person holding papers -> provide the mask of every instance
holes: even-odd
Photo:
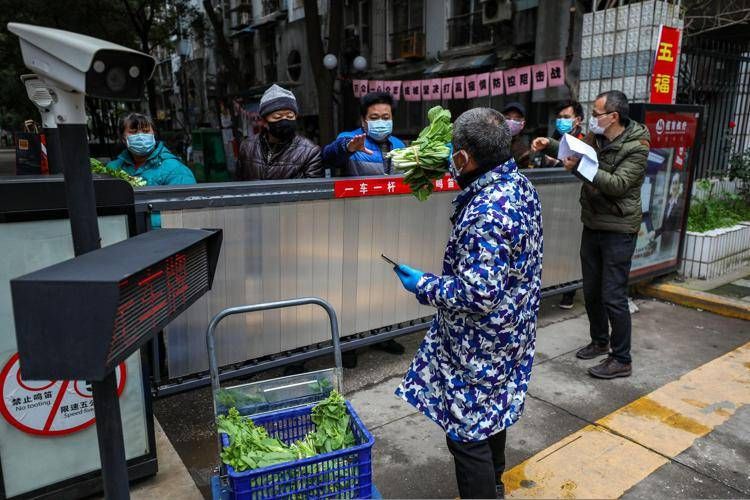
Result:
[[[640,193],[645,174],[650,138],[646,127],[629,118],[629,104],[626,96],[620,91],[608,91],[597,96],[589,122],[589,132],[582,142],[567,134],[560,142],[549,138],[537,138],[532,143],[532,149],[561,158],[566,169],[573,172],[583,180],[580,201],[582,207],[581,218],[584,226],[580,251],[583,274],[583,287],[587,313],[590,323],[591,343],[579,350],[575,355],[581,359],[593,359],[600,356],[608,355],[600,364],[589,369],[589,374],[598,378],[628,377],[632,374],[631,345],[631,322],[627,299],[627,285],[630,266],[642,217]]]

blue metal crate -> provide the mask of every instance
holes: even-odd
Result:
[[[347,400],[346,404],[350,418],[350,426],[355,438],[355,446],[305,459],[237,473],[230,465],[225,466],[234,499],[249,500],[277,498],[371,498],[372,483],[371,450],[375,441]],[[253,416],[254,423],[265,428],[269,435],[289,444],[300,439],[315,428],[311,418],[312,405],[289,409]],[[229,437],[222,433],[221,438],[223,446],[229,446]]]

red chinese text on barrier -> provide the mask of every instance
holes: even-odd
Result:
[[[361,179],[354,179],[338,180],[334,182],[334,190],[335,198],[379,196],[410,194],[411,190],[408,185],[404,182],[402,177],[389,177],[391,178]],[[451,191],[459,190],[458,185],[452,177],[447,175],[440,179],[433,181],[434,192]]]
[[[90,386],[84,381],[23,381],[20,372],[19,356],[16,352],[7,362],[0,373],[0,387],[2,391],[2,402],[0,402],[0,412],[9,424],[26,433],[45,436],[60,436],[78,432],[91,426],[95,421],[93,399]],[[116,369],[118,395],[122,394],[126,381],[126,366],[122,362]]]
[[[680,40],[681,33],[679,29],[663,26],[661,28],[654,64],[651,83],[650,98],[650,103],[670,104],[674,104],[675,85],[675,81],[674,77],[679,54]]]

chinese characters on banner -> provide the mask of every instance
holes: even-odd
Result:
[[[565,84],[565,79],[564,64],[562,60],[554,60],[546,63],[547,70],[548,74],[547,87],[554,87],[561,86]]]
[[[396,99],[403,99],[407,101],[420,101],[460,99],[469,99],[488,96],[500,96],[565,85],[564,60],[556,60],[539,64],[484,73],[442,78],[402,81],[362,80],[352,80],[354,96],[358,98],[369,92],[380,91],[388,92]]]
[[[665,26],[661,27],[652,76],[650,98],[650,103],[670,104],[674,103],[675,85],[674,76],[678,59],[681,33],[679,29]]]
[[[543,89],[547,87],[547,68],[546,64],[539,64],[533,66],[532,74],[533,76],[533,89],[538,90]]]
[[[334,183],[334,198],[365,197],[410,194],[411,190],[401,177],[391,178],[359,179],[352,179],[336,180]],[[452,177],[446,175],[441,179],[433,180],[433,186],[434,192],[451,191],[459,190],[458,185]]]
[[[518,86],[517,92],[528,92],[531,90],[532,72],[532,66],[528,66],[517,69]]]

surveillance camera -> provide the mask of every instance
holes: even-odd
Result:
[[[154,59],[148,55],[113,43],[79,34],[61,30],[17,23],[8,23],[8,30],[19,36],[24,64],[45,80],[54,82],[57,87],[99,98],[123,100],[140,100],[143,94],[144,84],[151,76],[155,65]]]

